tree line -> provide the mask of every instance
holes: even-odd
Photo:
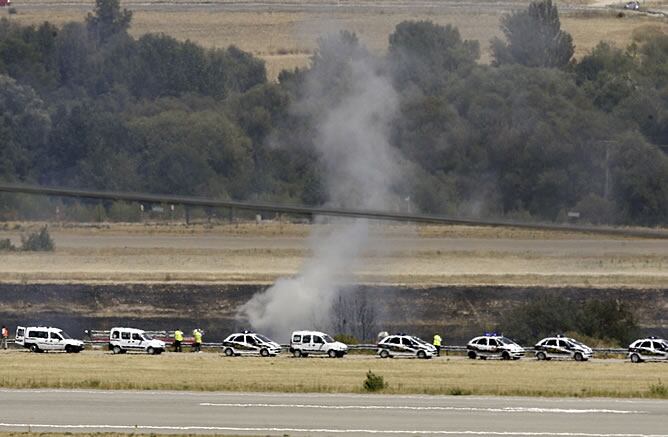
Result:
[[[649,28],[635,35],[629,47],[621,48],[603,41],[581,60],[573,60],[573,38],[561,29],[557,7],[549,0],[538,1],[501,19],[503,38],[490,41],[492,65],[479,64],[480,42],[462,39],[457,27],[424,21],[400,22],[390,36],[387,54],[371,54],[354,34],[347,32],[321,37],[309,67],[280,73],[278,83],[268,82],[263,61],[235,47],[208,49],[161,34],[130,37],[131,12],[120,8],[119,0],[97,0],[95,8],[83,22],[21,26],[5,18],[0,20],[0,180],[103,189],[210,196],[243,200],[271,200],[316,205],[328,201],[313,133],[318,115],[351,87],[353,62],[364,58],[392,82],[399,95],[399,110],[388,139],[400,157],[404,180],[392,189],[421,212],[554,221],[565,220],[569,211],[577,211],[586,223],[668,225],[668,35]],[[37,214],[24,198],[4,195],[0,210],[3,217]],[[295,111],[313,81],[327,84],[327,91],[310,97],[307,111]]]

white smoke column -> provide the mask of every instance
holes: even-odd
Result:
[[[322,157],[326,173],[324,177],[332,206],[355,208],[386,209],[391,201],[391,188],[399,173],[388,139],[388,131],[398,109],[398,97],[389,80],[377,74],[367,60],[352,62],[352,86],[350,92],[342,98],[337,106],[326,112],[319,126],[316,146]],[[332,305],[341,287],[352,278],[353,270],[360,265],[360,254],[369,241],[368,222],[364,220],[348,220],[335,225],[328,235],[313,235],[310,240],[313,256],[306,261],[296,277],[280,279],[265,292],[256,294],[240,311],[255,329],[281,340],[286,340],[293,329],[326,329],[330,327]],[[313,95],[322,95],[322,90],[313,90]],[[329,84],[311,84],[326,88]]]

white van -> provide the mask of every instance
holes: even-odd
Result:
[[[336,341],[329,335],[318,331],[294,331],[291,336],[291,339],[289,351],[296,357],[306,357],[310,354],[319,355],[327,355],[332,358],[337,357],[343,357],[348,351],[348,347],[343,343]]]
[[[68,353],[77,353],[84,349],[84,345],[83,341],[72,338],[65,332],[58,328],[50,327],[23,327],[19,326],[16,331],[15,344],[29,349],[33,352],[60,351],[64,351]]]
[[[151,338],[145,331],[133,328],[115,327],[110,330],[109,349],[115,354],[125,353],[129,351],[137,351],[144,352],[148,354],[160,354],[165,351],[166,346],[164,341]]]

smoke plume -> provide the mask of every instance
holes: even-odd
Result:
[[[369,58],[350,60],[350,85],[344,95],[330,108],[323,111],[318,121],[315,145],[320,156],[330,206],[375,209],[387,209],[392,203],[392,187],[399,175],[399,167],[388,139],[388,131],[398,109],[398,97],[389,80],[377,72]],[[364,220],[334,221],[330,226],[315,232],[310,238],[312,256],[306,260],[296,277],[282,278],[264,292],[256,294],[239,312],[257,330],[284,341],[292,330],[313,328],[326,330],[332,327],[332,308],[342,286],[351,280],[354,269],[359,266],[362,252],[370,241],[368,222]],[[323,96],[331,83],[312,77],[307,84],[308,96]]]

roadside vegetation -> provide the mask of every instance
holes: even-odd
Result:
[[[0,252],[5,251],[14,251],[18,250],[25,251],[45,251],[49,252],[54,251],[55,245],[49,233],[47,226],[43,226],[39,231],[21,235],[21,245],[19,249],[14,245],[10,239],[6,238],[0,239]]]
[[[660,30],[639,31],[627,48],[603,42],[576,63],[572,38],[562,30],[555,5],[545,0],[502,18],[502,37],[492,40],[492,65],[479,64],[481,49],[490,41],[463,40],[457,27],[424,21],[404,21],[389,36],[389,53],[375,56],[350,32],[321,37],[309,68],[280,73],[279,83],[268,83],[263,61],[237,48],[209,49],[160,34],[131,37],[132,13],[121,9],[118,0],[97,0],[95,10],[80,22],[23,26],[5,18],[0,21],[0,104],[4,116],[0,122],[0,180],[111,189],[320,204],[327,201],[312,132],[316,122],[345,89],[352,87],[352,65],[363,58],[392,80],[399,92],[400,108],[390,136],[406,176],[393,190],[399,200],[409,198],[416,211],[554,221],[566,221],[568,212],[578,211],[583,222],[665,226],[668,219],[667,94],[668,36]],[[3,194],[0,209],[2,218],[52,219],[58,203]],[[86,204],[100,221],[110,217],[137,220],[137,211],[110,203]],[[308,96],[308,83],[315,81],[332,84],[326,95]],[[79,207],[68,202],[61,212],[65,217]]]
[[[628,362],[606,360],[589,362],[540,362],[530,358],[515,362],[470,360],[462,358],[442,358],[429,360],[399,359],[384,360],[368,357],[349,357],[342,359],[313,358],[299,359],[288,357],[269,358],[223,358],[217,353],[191,354],[164,354],[160,356],[132,355],[119,356],[97,352],[85,352],[76,355],[51,353],[38,355],[20,352],[0,354],[0,364],[3,370],[0,380],[0,388],[87,388],[100,389],[284,392],[367,393],[363,383],[367,374],[372,373],[371,387],[378,388],[383,384],[382,392],[389,394],[481,395],[572,397],[629,397],[666,398],[665,385],[656,378],[665,371],[666,363],[646,363],[635,365]],[[374,379],[380,375],[384,380]]]

